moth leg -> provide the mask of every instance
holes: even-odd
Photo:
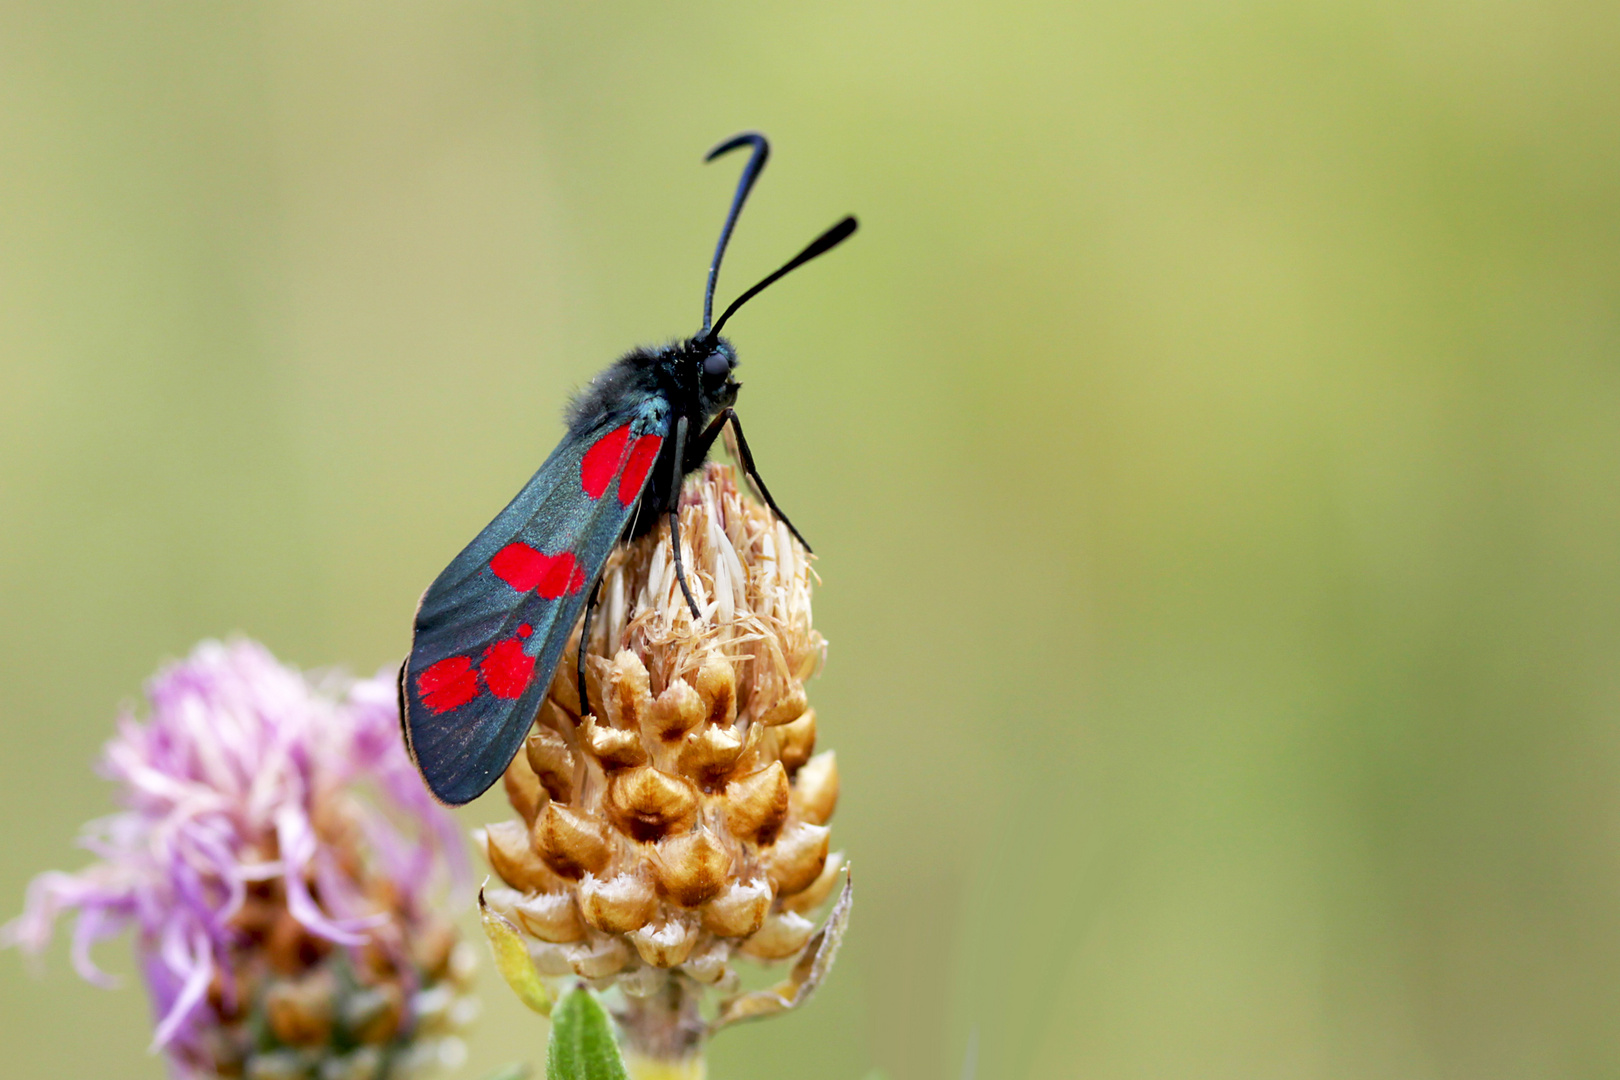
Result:
[[[813,554],[813,549],[774,500],[758,471],[745,437],[738,417],[733,408],[727,407],[722,411],[702,434],[694,449],[694,459],[699,462],[705,459],[726,423],[730,423],[736,435],[738,449],[745,475],[753,481],[767,506],[807,551]]]
[[[668,512],[671,535],[672,548],[677,579],[695,622],[701,620],[701,615],[688,583],[682,561],[678,510],[673,509]]]
[[[584,613],[577,658],[576,671],[577,687],[582,718],[591,711],[587,694],[586,669],[585,659],[587,654],[593,616],[598,604],[602,578],[598,577],[587,601]]]
[[[674,474],[671,491],[672,505],[668,512],[671,537],[672,552],[677,579],[695,622],[701,619],[700,612],[689,586],[684,568],[681,547],[678,516],[680,493],[684,476],[684,446],[688,419],[683,415],[677,421],[675,433]]]

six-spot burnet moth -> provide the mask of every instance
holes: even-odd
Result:
[[[705,161],[747,146],[750,150],[707,274],[701,331],[681,343],[631,351],[598,375],[569,405],[565,437],[514,499],[437,577],[418,604],[411,652],[400,674],[401,719],[408,748],[434,796],[451,805],[469,802],[495,783],[521,746],[583,609],[587,630],[601,572],[616,543],[646,534],[664,517],[671,528],[677,575],[694,618],[700,618],[680,558],[678,503],[683,478],[701,466],[726,423],[732,426],[743,468],[767,504],[802,544],[803,538],[776,506],[756,469],[733,406],[741,386],[732,376],[738,356],[719,331],[740,306],[784,275],[833,248],[856,232],[856,218],[847,215],[780,268],[743,293],[712,323],[713,298],[720,265],[741,208],[770,155],[768,141],[759,133],[743,133],[716,146]],[[576,674],[584,698],[583,658]]]

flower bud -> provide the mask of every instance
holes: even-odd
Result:
[[[829,856],[829,828],[840,786],[832,753],[813,757],[817,724],[802,682],[819,668],[826,644],[810,624],[809,558],[772,514],[741,496],[728,469],[710,465],[682,496],[680,512],[686,579],[710,615],[693,621],[674,571],[667,527],[618,548],[609,559],[600,583],[601,603],[584,646],[588,710],[582,713],[576,687],[577,639],[554,674],[522,763],[507,779],[507,792],[519,819],[485,830],[491,866],[517,893],[490,889],[487,902],[533,939],[528,947],[536,968],[546,979],[568,974],[619,986],[627,1006],[620,1018],[630,1049],[647,1049],[652,1014],[672,1007],[685,1017],[675,1028],[700,1038],[694,994],[707,987],[735,988],[734,955],[770,962],[815,953],[795,966],[793,1003],[824,974],[837,938],[814,934],[812,917],[836,884],[843,858]],[[776,997],[773,1004],[745,1004],[725,1011],[733,1019],[792,1007]]]

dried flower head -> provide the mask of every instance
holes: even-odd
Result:
[[[582,709],[575,683],[577,639],[557,671],[528,743],[505,774],[506,791],[520,818],[490,825],[480,837],[491,866],[508,888],[487,890],[488,904],[534,938],[530,951],[541,973],[618,986],[629,1004],[619,1017],[632,1051],[670,1060],[693,1052],[707,1029],[696,1008],[701,988],[735,989],[734,957],[774,962],[801,954],[816,931],[811,917],[835,887],[843,856],[829,853],[829,821],[839,793],[833,752],[814,753],[817,723],[803,686],[824,659],[825,641],[811,626],[811,576],[808,557],[781,522],[739,492],[730,469],[713,463],[683,494],[680,516],[686,574],[703,617],[694,623],[679,589],[666,528],[617,550],[604,573],[600,613],[587,646],[588,708]]]
[[[77,908],[73,961],[86,980],[109,981],[88,956],[92,943],[133,927],[136,951],[158,1018],[153,1041],[180,1077],[399,1077],[459,1054],[454,1032],[474,1004],[464,996],[471,956],[450,925],[434,914],[430,903],[449,872],[463,871],[454,821],[430,799],[403,750],[391,676],[355,682],[334,676],[314,684],[252,642],[200,644],[188,659],[162,670],[148,685],[149,719],[125,715],[102,760],[102,772],[121,785],[125,811],[87,825],[82,843],[102,860],[76,874],[44,873],[30,885],[25,913],[1,931],[6,942],[36,953],[48,944],[57,915]]]

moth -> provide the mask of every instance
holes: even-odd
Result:
[[[770,153],[765,136],[747,131],[717,145],[705,157],[707,162],[744,147],[750,150],[708,269],[701,329],[692,337],[662,347],[633,349],[596,376],[568,407],[566,435],[519,493],[434,580],[417,607],[411,652],[400,672],[401,719],[408,749],[433,795],[451,805],[470,802],[499,779],[525,738],[575,626],[584,614],[586,636],[605,564],[617,544],[646,534],[667,519],[678,580],[694,619],[701,618],[682,565],[677,508],[684,477],[702,466],[724,427],[731,425],[743,469],[769,507],[803,545],[803,539],[777,506],[757,470],[734,408],[741,384],[734,377],[738,353],[720,331],[739,308],[775,281],[840,244],[857,230],[856,219],[848,215],[731,303],[716,321],[711,318],[720,265],[740,212]],[[583,654],[575,674],[585,701]]]

